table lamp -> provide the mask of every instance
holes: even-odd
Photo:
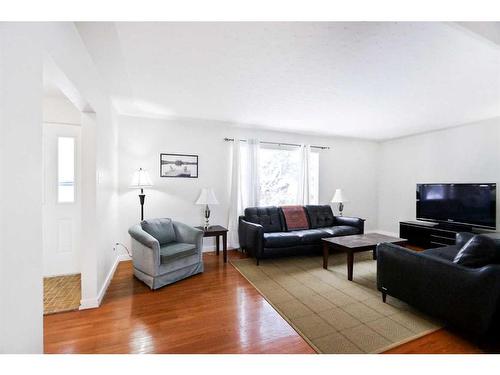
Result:
[[[202,189],[198,198],[196,202],[197,205],[205,205],[205,224],[204,229],[208,229],[209,225],[209,221],[210,213],[209,204],[219,204],[219,203],[212,188],[202,188]]]
[[[338,203],[339,215],[343,217],[343,213],[344,203],[347,202],[347,201],[344,195],[343,194],[342,189],[336,189],[333,197],[331,201],[333,203]]]
[[[144,220],[144,203],[145,199],[144,188],[148,188],[153,186],[151,180],[147,171],[140,168],[134,174],[132,180],[132,184],[131,182],[130,188],[136,189],[140,189],[139,197],[141,208],[141,221]]]

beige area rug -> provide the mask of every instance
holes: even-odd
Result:
[[[382,302],[381,294],[376,289],[376,262],[372,258],[371,252],[355,254],[354,277],[353,282],[347,281],[346,254],[330,255],[328,270],[322,269],[322,257],[296,257],[261,260],[261,266],[256,266],[254,259],[231,260],[235,267],[293,327],[318,353],[379,353],[434,331],[442,327],[440,323],[420,313],[401,301],[388,296],[386,304]]]
[[[44,278],[44,315],[74,310],[79,310],[81,297],[81,277],[80,273],[75,275],[61,276],[50,277]]]

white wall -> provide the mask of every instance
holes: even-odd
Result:
[[[116,240],[117,205],[116,182],[117,152],[116,127],[109,98],[101,86],[102,82],[74,24],[64,23],[0,23],[0,123],[1,127],[0,176],[9,176],[8,182],[4,177],[0,181],[0,191],[4,197],[0,212],[0,241],[2,258],[0,264],[0,352],[15,352],[32,353],[41,352],[43,347],[42,302],[42,262],[41,217],[42,176],[41,172],[42,90],[42,71],[44,59],[49,56],[67,77],[74,87],[96,113],[96,153],[95,168],[98,173],[91,176],[95,187],[94,244],[96,276],[92,283],[93,293],[89,297],[97,300],[116,259],[112,246]]]
[[[31,38],[32,32],[36,32],[36,27],[25,28],[12,24],[8,27],[0,23],[0,196],[2,197],[0,205],[0,353],[38,353],[42,351],[43,342],[42,331],[42,213],[41,208],[42,190],[42,132],[41,119],[42,77],[41,51],[36,39]]]
[[[81,114],[73,104],[65,97],[47,97],[47,96],[43,98],[43,122],[54,123],[58,123],[80,125],[81,123]]]
[[[128,188],[133,172],[140,167],[148,169],[155,187],[146,191],[145,218],[160,217],[169,217],[194,225],[203,225],[203,207],[194,204],[202,187],[213,187],[220,202],[218,206],[211,206],[211,223],[216,223],[226,226],[228,221],[230,170],[230,143],[222,141],[224,137],[238,137],[243,138],[256,137],[263,140],[330,146],[330,150],[320,151],[320,203],[327,204],[332,197],[335,188],[343,188],[351,201],[345,205],[345,215],[356,215],[367,219],[366,226],[368,230],[377,228],[376,219],[376,206],[377,202],[376,175],[378,144],[374,142],[348,139],[302,135],[233,127],[229,124],[215,121],[186,119],[164,120],[119,116],[119,167],[120,221],[119,236],[122,243],[129,244],[127,229],[140,220],[140,210],[138,192]],[[159,153],[182,153],[199,155],[199,179],[179,178],[159,178]],[[207,247],[213,246],[213,242],[205,241]]]
[[[416,220],[415,195],[416,183],[461,182],[483,182],[500,183],[500,118],[495,118],[455,128],[398,139],[381,143],[380,158],[380,173],[378,177],[379,194],[378,221],[379,229],[395,233],[399,232],[399,221],[406,220]]]

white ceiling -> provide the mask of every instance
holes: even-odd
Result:
[[[500,116],[500,45],[462,24],[417,22],[405,23],[332,22],[328,23],[161,23],[78,23],[77,27],[97,66],[119,112],[132,115],[162,117],[176,116],[218,120],[286,131],[314,133],[381,140],[449,127],[493,117]],[[489,24],[487,32],[500,30],[498,24]]]

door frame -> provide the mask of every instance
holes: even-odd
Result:
[[[72,105],[80,112],[81,118],[80,124],[81,128],[80,152],[81,158],[81,229],[80,248],[81,270],[81,294],[80,309],[95,308],[99,306],[98,294],[97,250],[97,201],[96,191],[97,179],[96,155],[97,149],[97,115],[88,100],[82,96],[80,92],[57,65],[49,55],[44,55],[43,75],[44,81],[50,82],[54,86],[58,88]]]
[[[52,204],[61,208],[65,206],[74,206],[78,213],[75,222],[78,227],[75,242],[75,249],[77,252],[78,273],[81,273],[81,239],[82,217],[81,210],[82,206],[81,197],[81,185],[82,181],[81,166],[82,155],[81,152],[81,123],[74,123],[51,121],[43,121],[42,137],[44,148],[44,157],[42,162],[43,166],[43,205]],[[75,139],[75,160],[74,164],[75,176],[75,184],[74,188],[75,200],[72,202],[59,202],[57,196],[58,182],[58,170],[59,154],[57,149],[48,150],[44,147],[57,147],[57,142],[60,137],[66,137]],[[47,207],[43,208],[43,217],[44,223],[43,228],[44,241],[43,239],[44,265],[44,277],[59,276],[74,274],[76,273],[76,269],[71,272],[62,273],[46,274],[47,249],[47,245],[45,236],[48,234],[45,221],[49,219],[46,215]],[[48,174],[51,167],[47,163],[47,152],[54,154],[49,158],[55,165],[51,166],[56,169],[55,173]],[[54,137],[53,142],[49,143],[47,137]],[[53,207],[53,210],[60,210]],[[51,271],[54,271],[54,266]]]

